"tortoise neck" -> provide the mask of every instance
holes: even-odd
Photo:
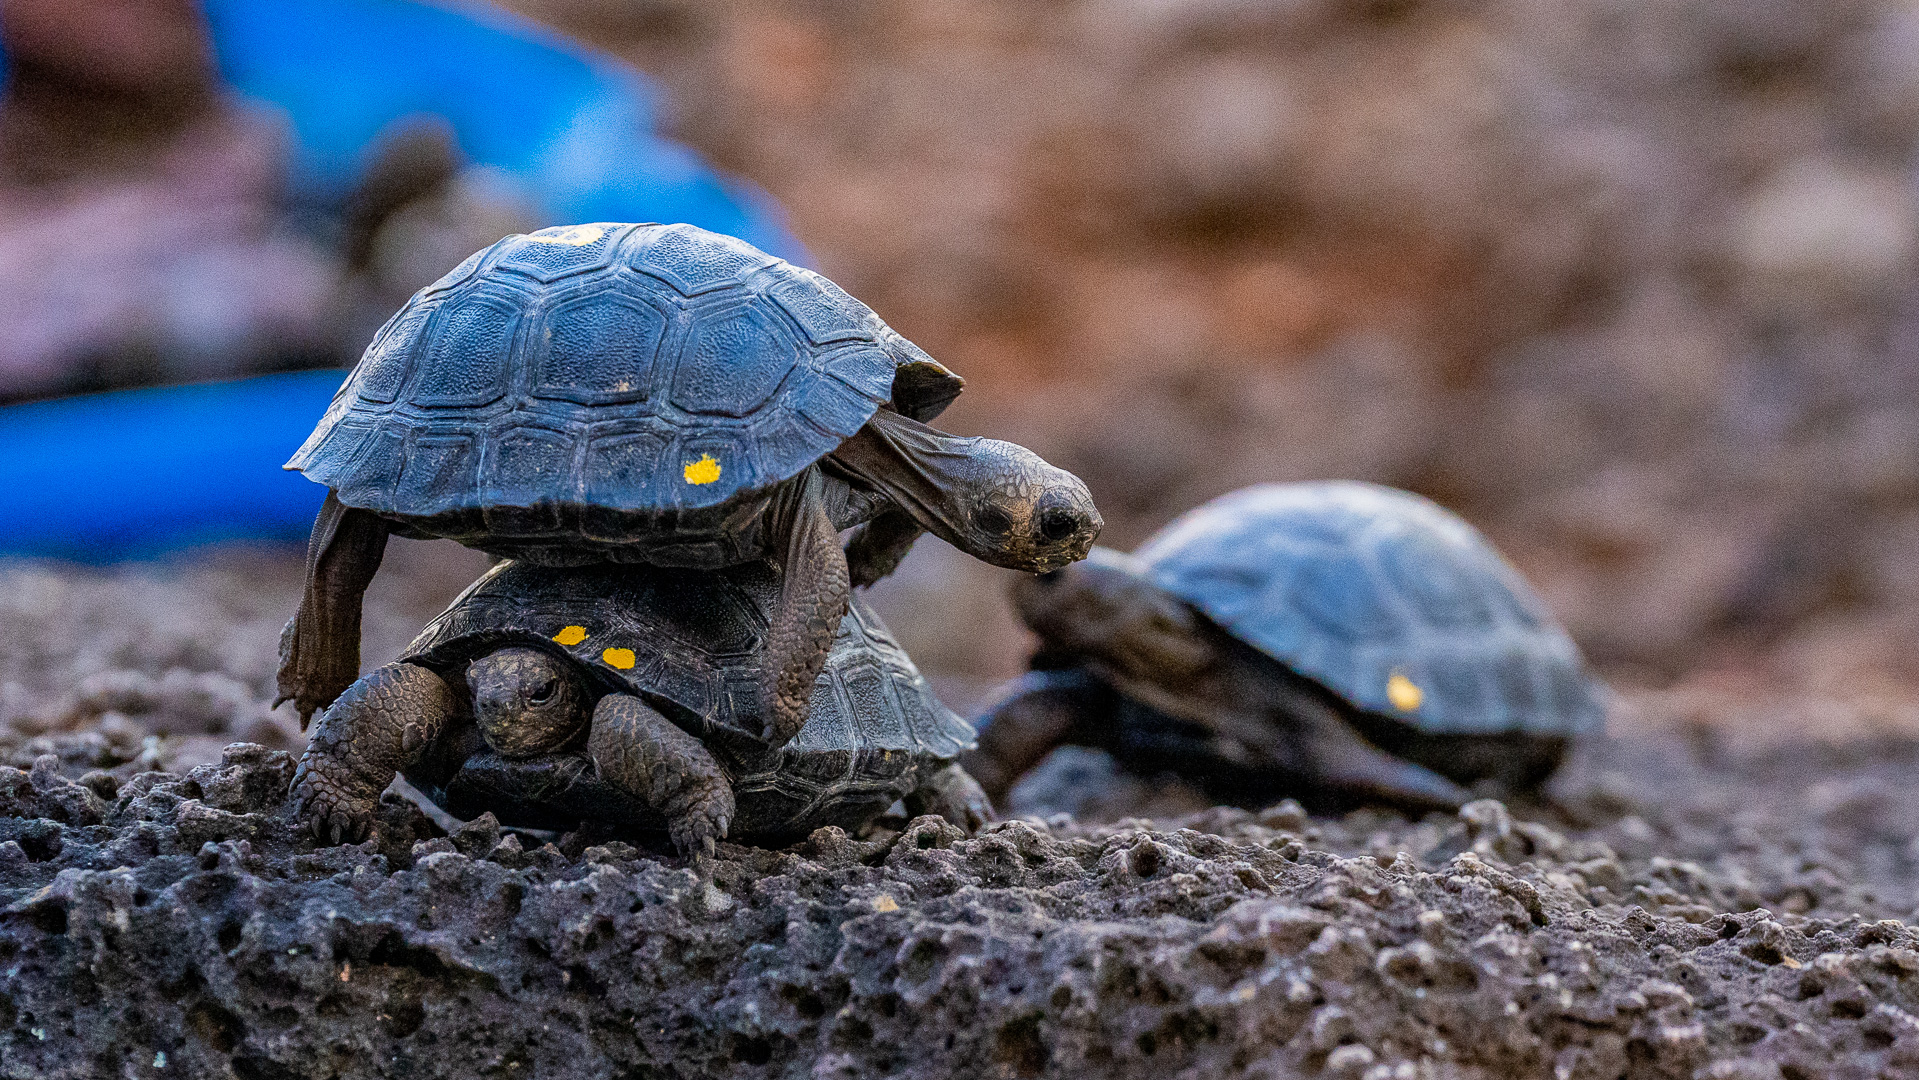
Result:
[[[860,430],[829,455],[830,462],[860,485],[877,492],[942,539],[961,547],[959,513],[949,493],[962,481],[974,456],[976,438],[954,436],[882,407]]]

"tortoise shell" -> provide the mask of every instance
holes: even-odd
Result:
[[[1230,633],[1366,711],[1406,723],[1428,734],[1478,735],[1517,732],[1540,735],[1577,735],[1603,726],[1603,692],[1587,672],[1576,646],[1525,582],[1480,533],[1454,514],[1419,496],[1366,482],[1261,484],[1223,496],[1184,514],[1147,541],[1136,553],[1157,585],[1193,606]]]
[[[402,535],[447,537],[506,554],[539,550],[542,538],[585,547],[693,545],[670,563],[716,566],[753,556],[705,534],[738,532],[745,508],[834,449],[886,403],[913,419],[932,419],[958,394],[963,382],[829,280],[735,239],[687,225],[595,223],[505,237],[416,294],[378,333],[311,435],[286,466],[333,489],[342,503],[390,518]]]
[[[766,561],[757,561],[718,571],[692,572],[641,565],[560,569],[519,562],[500,563],[477,581],[415,639],[403,657],[437,671],[464,694],[466,662],[505,645],[531,645],[570,656],[605,691],[638,694],[707,746],[732,780],[736,799],[734,837],[795,837],[827,824],[856,829],[917,788],[919,776],[945,765],[974,745],[974,729],[941,703],[874,611],[855,594],[815,686],[806,725],[789,743],[771,750],[756,735],[762,728],[757,682],[761,643],[779,594],[780,578]]]

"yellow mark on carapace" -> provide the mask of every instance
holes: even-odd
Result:
[[[546,244],[569,246],[585,246],[593,243],[602,237],[606,231],[597,226],[583,225],[544,229],[526,236],[529,241]]]
[[[722,474],[722,465],[709,454],[702,454],[698,460],[686,464],[682,472],[687,484],[700,485],[716,482]]]
[[[552,636],[552,640],[564,646],[572,646],[581,643],[589,636],[584,627],[576,625],[571,625],[564,628]]]
[[[1387,695],[1394,708],[1408,713],[1417,710],[1423,702],[1424,694],[1421,688],[1400,672],[1393,672],[1387,681]]]
[[[885,913],[898,911],[901,907],[889,894],[880,894],[873,899],[872,906],[876,912]]]
[[[629,670],[635,666],[635,655],[632,650],[623,648],[608,648],[603,651],[602,656],[603,661],[609,665],[622,670]]]

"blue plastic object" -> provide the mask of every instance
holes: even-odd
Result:
[[[553,222],[678,220],[734,235],[796,262],[806,257],[767,197],[706,167],[694,154],[652,132],[654,92],[638,72],[522,21],[476,4],[436,5],[402,0],[205,0],[222,74],[241,95],[284,111],[298,140],[294,180],[308,195],[324,201],[345,196],[364,166],[368,144],[397,121],[426,114],[445,118],[467,159],[515,176]],[[148,556],[199,543],[240,539],[303,541],[325,490],[280,468],[319,419],[344,373],[326,370],[199,386],[120,392],[0,409],[0,555],[37,555],[96,561]]]
[[[205,0],[221,72],[237,92],[284,110],[300,143],[295,178],[306,188],[337,195],[352,187],[370,143],[397,121],[424,114],[445,119],[468,160],[504,170],[522,181],[553,223],[609,220],[683,222],[738,236],[781,257],[803,262],[804,252],[783,226],[776,205],[748,185],[720,177],[689,150],[653,133],[655,91],[639,72],[516,17],[476,3],[436,5],[405,0]]]
[[[91,562],[150,556],[188,545],[239,539],[304,542],[326,489],[279,467],[307,435],[346,374],[331,370],[264,376],[224,383],[111,392],[0,409],[0,554],[59,557]]]

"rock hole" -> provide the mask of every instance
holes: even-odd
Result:
[[[148,891],[144,888],[136,888],[132,897],[132,902],[135,907],[143,907],[151,902],[151,897]]]
[[[1063,985],[1055,988],[1050,997],[1050,1001],[1054,1009],[1063,1010],[1070,1006],[1073,1000],[1073,993],[1070,987]]]
[[[187,1014],[188,1026],[192,1031],[222,1054],[231,1054],[244,1036],[244,1027],[235,1015],[217,1003],[209,1001],[200,1001]]]
[[[889,1019],[897,1017],[900,1001],[897,994],[888,993],[879,996],[875,1001],[875,1006],[882,1017]]]
[[[772,1047],[766,1039],[758,1037],[745,1037],[735,1035],[730,1051],[730,1057],[734,1062],[757,1066],[764,1066],[770,1062],[773,1052]]]
[[[64,904],[50,902],[37,905],[30,909],[28,913],[29,920],[36,928],[49,935],[57,936],[66,934],[68,927],[68,915]]]
[[[382,1025],[388,1035],[394,1038],[404,1038],[418,1031],[424,1025],[425,1013],[423,1004],[419,999],[407,998],[395,1003],[390,1001]]]
[[[929,849],[937,846],[938,838],[936,833],[930,830],[921,830],[916,833],[916,846],[921,849]]]
[[[1149,1031],[1141,1033],[1135,1040],[1136,1046],[1142,1054],[1150,1057],[1157,1053],[1157,1039],[1155,1034]]]
[[[995,1057],[998,1062],[1011,1068],[1018,1076],[1035,1076],[1043,1071],[1050,1056],[1041,1034],[1041,1018],[1039,1014],[1031,1014],[1011,1021],[1001,1027],[997,1033],[995,1043]]]
[[[837,1025],[834,1034],[837,1041],[850,1048],[869,1044],[873,1037],[873,1028],[863,1019],[856,1016],[847,1016]]]
[[[24,834],[15,838],[32,862],[46,862],[57,858],[64,847],[57,828]]]
[[[1866,1006],[1857,1000],[1844,999],[1834,1002],[1831,1006],[1831,1013],[1834,1018],[1848,1020],[1857,1020],[1863,1017],[1867,1011]]]
[[[216,935],[218,945],[222,952],[230,954],[238,947],[242,940],[243,932],[243,925],[236,919],[228,919],[221,927]]]
[[[1780,1074],[1784,1080],[1815,1080],[1814,1075],[1795,1063],[1786,1062],[1780,1064]]]
[[[1130,866],[1134,873],[1143,878],[1151,878],[1157,873],[1161,866],[1162,861],[1157,845],[1149,842],[1137,845],[1129,853]]]

